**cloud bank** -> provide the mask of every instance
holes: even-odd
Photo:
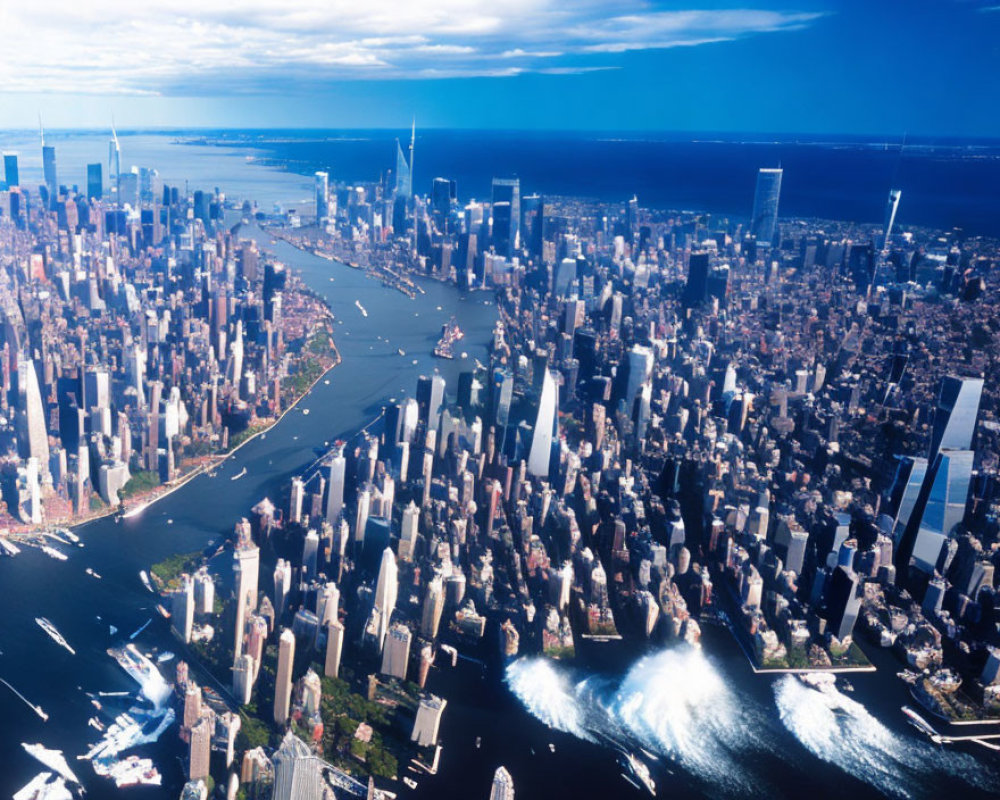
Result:
[[[644,0],[259,0],[143,0],[139,3],[116,0],[22,0],[0,5],[0,30],[4,31],[4,57],[0,62],[0,92],[39,92],[188,96],[304,91],[331,81],[511,76],[526,73],[568,74],[616,68],[619,55],[631,51],[686,47],[802,28],[821,16],[815,13],[747,9],[667,10]]]

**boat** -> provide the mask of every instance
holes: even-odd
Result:
[[[156,610],[160,613],[163,618],[168,619],[172,616],[161,603],[156,606]]]
[[[402,780],[405,785],[412,790],[416,789],[418,785],[416,781],[411,778],[405,775]]]
[[[303,410],[302,408],[302,413],[304,416],[309,415],[311,409],[305,408]]]
[[[157,657],[157,663],[164,663],[168,662],[174,658],[175,654],[166,650]]]
[[[356,300],[355,303],[356,306],[361,313],[363,317],[368,318],[368,312],[361,303],[360,300]]]
[[[630,771],[631,775],[641,782],[651,795],[655,796],[655,784],[645,763],[632,753],[627,753],[622,757],[623,766],[627,766]]]
[[[458,325],[453,316],[449,321],[442,326],[442,333],[440,338],[433,350],[433,353],[436,357],[448,359],[454,359],[455,355],[454,350],[454,345],[464,337],[464,333]]]
[[[235,475],[231,477],[231,481],[237,480],[243,477],[247,474],[247,469],[245,466],[240,472]]]
[[[621,773],[621,775],[624,779],[638,790],[641,790],[641,788],[638,783],[637,783],[630,777],[625,773]]]
[[[133,640],[147,628],[152,622],[152,618],[149,619],[129,637],[130,641]]]
[[[97,717],[91,717],[88,721],[88,725],[94,728],[100,732],[104,732],[105,727],[100,721]]]
[[[113,779],[117,788],[144,785],[161,785],[162,778],[154,766],[152,760],[148,758],[141,758],[135,754],[124,759],[108,765],[106,776]]]
[[[48,545],[42,545],[40,548],[45,554],[57,560],[66,561],[68,556],[55,548]]]
[[[58,644],[68,650],[71,654],[75,655],[76,651],[72,648],[51,622],[41,616],[34,620],[42,629],[47,634]]]
[[[401,356],[405,356],[406,354],[405,350],[401,348],[397,348],[397,354]]]
[[[85,569],[85,573],[97,579],[101,579],[102,576],[89,567]]]
[[[848,680],[843,680],[842,685],[843,690],[849,692],[854,692],[855,690],[854,686]]]
[[[144,570],[139,571],[139,576],[143,584],[151,593],[155,593],[155,589],[150,579],[149,574]]]
[[[41,706],[32,703],[8,682],[0,677],[0,682],[6,686],[44,721],[48,721],[48,714],[43,710]]]
[[[20,548],[15,545],[4,537],[0,537],[0,554],[7,555],[11,557],[20,554]]]
[[[58,528],[54,531],[62,536],[63,536],[71,542],[75,544],[81,544],[80,538],[70,530],[66,528]]]
[[[928,736],[930,740],[936,743],[941,743],[941,738],[937,732],[922,716],[909,706],[902,706],[901,709],[907,720],[913,727]]]
[[[475,741],[475,745],[478,750],[481,746],[481,741],[482,743],[481,737],[477,736]]]
[[[549,743],[548,747],[549,747],[550,752],[555,753],[555,748],[556,750],[554,743]]]
[[[73,794],[67,787],[64,778],[55,776],[51,771],[43,771],[37,775],[26,785],[13,795],[13,800],[72,800]]]
[[[109,636],[113,636],[117,633],[118,629],[117,627],[113,625],[109,625]]]

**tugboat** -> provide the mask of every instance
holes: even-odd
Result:
[[[450,359],[454,359],[455,355],[454,350],[454,345],[464,337],[464,333],[458,325],[453,316],[442,328],[442,335],[434,349],[433,353],[436,357]]]

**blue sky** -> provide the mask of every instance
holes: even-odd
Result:
[[[32,127],[39,111],[48,127],[104,126],[113,112],[120,126],[405,127],[414,114],[422,127],[789,132],[994,136],[1000,127],[1000,5],[997,0],[872,0],[863,3],[822,0],[694,0],[682,3],[641,0],[263,0],[145,0],[140,4],[118,0],[20,0],[0,5],[5,52],[0,68],[0,127]]]

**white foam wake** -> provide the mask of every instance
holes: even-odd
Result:
[[[590,742],[598,741],[629,750],[640,746],[673,760],[687,771],[713,786],[720,793],[748,794],[760,788],[736,760],[736,753],[762,749],[762,738],[754,735],[755,726],[767,723],[758,712],[738,704],[714,664],[700,650],[681,645],[638,660],[618,684],[591,676],[577,681],[568,667],[540,658],[523,658],[509,666],[506,678],[509,687],[529,712],[546,724]]]
[[[774,688],[776,703],[781,721],[803,746],[815,755],[874,786],[889,797],[911,798],[924,779],[935,773],[942,773],[984,788],[995,778],[983,764],[969,755],[935,746],[916,737],[896,734],[872,716],[862,704],[844,695],[831,685],[817,690],[787,674],[775,682]]]

